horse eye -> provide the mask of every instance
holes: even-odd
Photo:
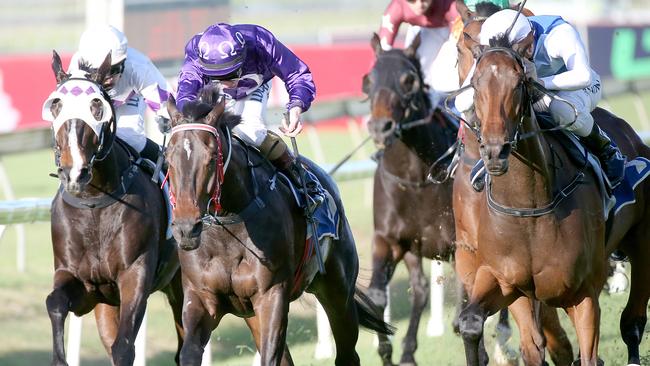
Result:
[[[97,98],[94,98],[91,102],[90,110],[94,117],[97,121],[101,120],[101,119],[103,115],[103,104],[101,100]]]

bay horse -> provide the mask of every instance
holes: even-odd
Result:
[[[457,274],[464,284],[467,291],[471,292],[478,266],[477,256],[478,239],[481,234],[479,223],[481,219],[479,208],[485,198],[481,194],[474,191],[470,182],[471,170],[479,159],[479,145],[476,139],[465,137],[467,128],[462,125],[459,135],[460,146],[459,153],[459,164],[455,171],[453,207],[455,214],[456,242],[455,254]],[[516,301],[507,308],[512,312],[520,333],[520,348],[523,362],[527,365],[538,365],[544,363],[545,349],[549,351],[551,358],[556,365],[568,365],[574,360],[572,346],[563,328],[561,327],[556,309],[523,298]],[[478,38],[484,20],[492,14],[477,12],[465,25],[457,44],[458,56],[459,85],[462,85],[467,77],[474,62],[474,57],[471,47],[471,42]],[[482,363],[487,363],[487,355],[481,352]],[[495,10],[488,7],[477,7],[477,10]],[[476,118],[473,116],[465,118]]]
[[[630,257],[632,272],[630,296],[621,317],[621,332],[628,349],[628,363],[639,364],[639,345],[647,317],[647,306],[650,295],[650,246],[646,245],[646,239],[650,233],[646,199],[650,186],[645,180],[635,188],[636,204],[622,207],[616,215],[612,213],[610,229],[606,230],[605,209],[596,173],[584,163],[575,163],[560,137],[540,127],[530,104],[530,89],[538,86],[526,79],[521,59],[534,41],[530,36],[515,44],[510,44],[506,36],[491,41],[492,47],[485,48],[470,37],[464,37],[476,60],[476,68],[470,84],[475,91],[474,102],[475,116],[467,125],[466,143],[472,142],[484,162],[488,175],[486,185],[478,200],[466,205],[469,196],[462,189],[454,190],[456,221],[461,220],[468,209],[479,234],[475,246],[464,250],[473,255],[464,257],[457,252],[457,264],[464,261],[467,266],[457,266],[459,273],[474,278],[468,303],[460,315],[460,326],[468,365],[485,364],[478,349],[483,336],[483,323],[488,315],[524,298],[539,300],[551,306],[563,308],[569,314],[577,333],[581,360],[573,362],[584,366],[602,364],[598,357],[600,311],[598,297],[607,276],[607,256],[617,247]],[[597,107],[592,113],[596,122],[611,135],[627,158],[650,157],[650,151],[626,122]]]
[[[133,153],[115,136],[116,119],[109,96],[101,86],[111,67],[110,53],[98,69],[88,73],[69,75],[63,70],[59,54],[53,52],[52,66],[58,86],[43,106],[44,119],[53,121],[55,152],[61,186],[53,200],[51,212],[51,230],[55,269],[52,292],[47,296],[46,305],[52,325],[54,351],[51,365],[66,365],[64,345],[64,324],[69,311],[79,316],[94,310],[100,338],[114,365],[131,365],[134,360],[134,342],[144,315],[148,296],[156,290],[163,290],[173,311],[178,339],[177,363],[182,343],[181,315],[183,294],[176,245],[166,240],[167,208],[162,192],[143,171]]]
[[[181,364],[199,365],[204,346],[224,315],[230,313],[247,320],[264,365],[294,364],[285,345],[289,304],[305,291],[313,293],[326,311],[332,329],[337,351],[335,363],[339,365],[358,365],[360,361],[355,349],[359,324],[375,331],[388,334],[392,332],[368,297],[355,287],[358,271],[358,258],[352,233],[346,218],[336,185],[331,178],[313,163],[300,156],[300,161],[306,164],[333,198],[339,211],[338,236],[324,245],[325,274],[317,273],[314,256],[307,251],[306,220],[303,211],[297,204],[290,188],[265,158],[230,133],[241,118],[224,111],[224,99],[216,87],[206,86],[200,93],[199,99],[186,105],[182,113],[177,110],[173,98],[167,103],[173,126],[166,155],[169,166],[169,178],[175,200],[173,232],[183,250],[178,254],[182,265],[184,295],[183,324],[186,337],[181,353]]]

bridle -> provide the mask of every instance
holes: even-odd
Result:
[[[80,81],[89,83],[96,87],[101,95],[104,108],[110,108],[111,117],[109,121],[101,123],[101,127],[98,134],[99,140],[99,144],[97,148],[93,153],[88,163],[88,170],[92,171],[93,164],[97,161],[102,161],[108,156],[112,149],[116,136],[117,122],[113,105],[110,97],[101,85],[89,79],[77,77],[73,77],[67,79],[57,86],[57,90],[53,92],[44,105],[43,109],[49,108],[56,100],[61,100],[55,96],[63,91],[69,92],[65,88],[65,84],[69,82]],[[56,140],[56,131],[53,123],[51,127],[53,139],[53,148],[56,156],[55,163],[57,168],[61,168],[60,160],[61,148]],[[92,128],[94,127],[84,118],[78,118]]]
[[[210,133],[216,140],[217,144],[217,155],[215,173],[217,175],[213,190],[210,194],[210,198],[206,207],[204,216],[211,216],[211,207],[214,206],[213,212],[216,216],[222,209],[221,200],[222,186],[224,181],[224,177],[230,161],[232,148],[232,139],[228,130],[226,134],[228,142],[228,149],[227,156],[224,163],[222,142],[221,137],[216,127],[201,123],[183,123],[173,127],[171,131],[170,138],[176,133],[184,131],[202,131]],[[174,209],[177,205],[170,182],[170,200]],[[169,180],[170,170],[168,170],[162,185]]]

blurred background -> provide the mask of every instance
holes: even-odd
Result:
[[[51,289],[53,270],[49,225],[49,205],[59,181],[47,175],[55,170],[49,126],[40,119],[42,102],[56,85],[49,65],[53,48],[61,54],[66,67],[86,24],[109,23],[124,30],[130,45],[148,55],[174,84],[188,39],[214,22],[253,23],[266,27],[310,66],[318,89],[317,100],[305,117],[308,125],[299,138],[301,152],[323,165],[333,165],[368,135],[362,120],[369,110],[361,92],[361,77],[371,68],[374,57],[368,43],[373,32],[377,32],[387,0],[1,0],[0,5],[0,331],[0,365],[43,365],[51,359],[51,329],[44,302]],[[644,139],[650,137],[650,3],[646,0],[530,0],[526,6],[537,14],[557,14],[574,23],[588,46],[592,65],[604,79],[602,106],[625,118]],[[336,176],[356,239],[361,263],[360,284],[367,284],[370,277],[370,240],[372,233],[372,176],[375,164],[369,159],[375,148],[366,144]],[[436,274],[434,280],[444,287],[444,333],[433,338],[427,324],[429,312],[423,317],[416,356],[421,364],[464,365],[462,343],[450,328],[456,296],[452,268],[445,262],[442,275]],[[297,365],[333,365],[326,353],[315,354],[317,327],[314,299],[306,295],[292,304],[288,342]],[[172,365],[176,342],[170,309],[161,295],[150,297],[146,330],[146,362],[151,365]],[[251,365],[255,346],[243,321],[227,316],[212,336],[211,354],[214,365]],[[628,295],[604,293],[602,300],[601,356],[611,365],[624,364],[625,350],[618,331],[618,318]],[[398,328],[394,353],[398,355],[410,312],[408,277],[401,265],[391,285],[391,319]],[[80,347],[81,365],[110,365],[95,329],[93,316],[84,316]],[[363,364],[380,365],[372,335],[363,332],[358,347]],[[271,96],[270,125],[277,124],[286,94],[276,79]],[[644,363],[650,363],[649,329],[641,346]],[[494,346],[494,325],[486,325],[488,348]],[[576,350],[575,336],[564,314],[563,321]],[[156,127],[148,129],[152,137],[161,139]],[[510,343],[517,345],[516,330]]]

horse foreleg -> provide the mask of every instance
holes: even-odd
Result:
[[[96,305],[94,311],[98,332],[103,345],[109,355],[113,354],[111,348],[115,341],[117,335],[119,324],[119,307],[101,303]]]
[[[515,295],[504,296],[498,283],[488,269],[480,267],[477,271],[475,276],[467,306],[461,312],[459,319],[460,332],[464,343],[467,365],[472,366],[487,365],[489,359],[484,349],[481,345],[483,341],[484,322],[489,315],[509,305],[515,299]]]
[[[410,252],[406,252],[404,256],[404,261],[409,272],[411,291],[412,306],[408,329],[403,341],[403,353],[400,361],[400,365],[416,365],[414,354],[417,349],[417,333],[422,313],[428,302],[429,284],[426,277],[423,272],[422,263],[422,258],[417,256]]]
[[[175,325],[177,336],[177,351],[175,355],[175,360],[176,364],[180,364],[180,354],[185,336],[182,321],[183,297],[183,290],[181,280],[181,272],[179,269],[168,285],[163,290],[172,309]]]
[[[214,310],[214,315],[211,316],[199,295],[192,289],[184,285],[185,293],[182,314],[182,321],[185,337],[180,354],[180,365],[201,365],[204,349],[210,338],[211,332],[216,328],[224,314],[216,308]]]
[[[539,366],[544,364],[545,352],[545,339],[541,331],[541,326],[535,319],[534,309],[532,305],[532,301],[526,297],[520,297],[511,304],[508,308],[516,322],[520,335],[520,347],[522,355],[522,359],[525,365],[530,365]]]
[[[629,297],[626,306],[621,315],[620,322],[620,331],[628,351],[628,364],[633,365],[640,365],[640,352],[639,348],[642,338],[647,320],[647,309],[650,296],[650,264],[646,262],[650,259],[650,249],[645,249],[647,253],[634,253],[630,255],[631,267],[631,281]],[[646,248],[650,248],[644,241],[638,241],[639,244],[646,244]]]
[[[578,340],[581,366],[594,366],[599,365],[598,356],[598,344],[599,332],[600,312],[597,294],[583,297],[583,299],[576,306],[565,308],[571,319],[575,327]]]
[[[245,319],[246,323],[250,330],[255,342],[257,350],[259,350],[261,345],[260,333],[259,328],[259,319],[256,315]],[[294,365],[293,361],[288,348],[285,343],[285,347],[281,364],[281,366],[290,366]]]
[[[373,266],[371,281],[369,287],[368,294],[371,299],[377,306],[383,315],[388,303],[387,287],[397,264],[401,257],[402,253],[397,253],[400,258],[395,258],[392,248],[397,246],[390,243],[384,238],[378,235],[374,235],[372,244]],[[381,358],[384,365],[388,366],[392,365],[392,345],[388,336],[381,334],[377,335],[379,342],[378,353]]]
[[[574,359],[574,357],[571,343],[565,331],[562,327],[558,315],[558,309],[542,304],[541,311],[541,324],[544,335],[546,339],[546,347],[552,360],[555,365],[569,365]]]
[[[259,349],[262,365],[280,365],[282,360],[286,342],[286,336],[288,321],[289,299],[287,287],[287,283],[279,283],[267,290],[263,295],[259,296],[254,306],[255,313],[259,320],[260,345]]]
[[[74,311],[77,306],[85,295],[85,289],[82,283],[76,279],[73,275],[65,271],[56,271],[54,278],[54,289],[48,296],[46,300],[47,311],[51,321],[53,340],[53,348],[52,365],[68,365],[65,358],[64,335],[65,319],[70,311]]]
[[[138,330],[143,320],[146,308],[146,302],[152,280],[146,276],[141,275],[146,271],[145,265],[139,266],[136,265],[121,274],[118,282],[118,286],[120,294],[120,303],[119,322],[117,334],[115,341],[111,347],[111,353],[113,365],[117,366],[122,365],[132,365],[135,358],[135,341]]]

